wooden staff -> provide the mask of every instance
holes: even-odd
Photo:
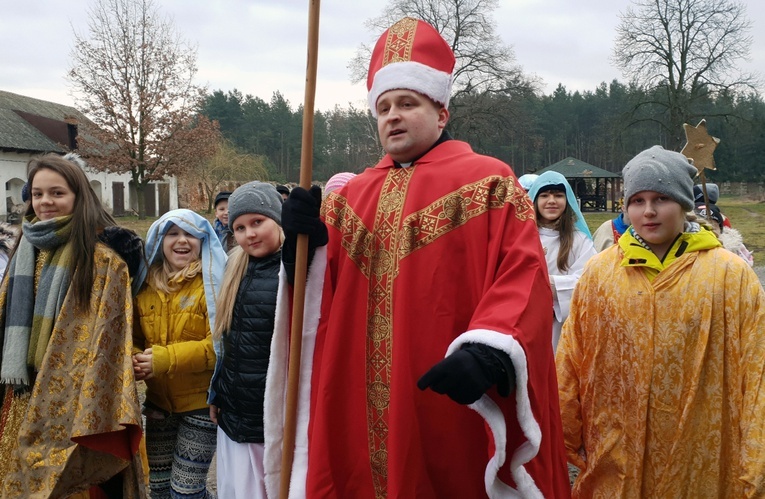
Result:
[[[307,271],[308,235],[299,234],[297,240],[291,332],[287,391],[281,466],[280,497],[284,499],[288,497],[293,460],[296,434],[297,405],[302,346],[302,335]],[[303,113],[300,177],[300,186],[306,189],[311,188],[314,120],[314,108],[317,67],[320,0],[309,0],[309,10],[306,79]]]

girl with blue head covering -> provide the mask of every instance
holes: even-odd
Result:
[[[549,171],[540,175],[532,184],[529,195],[534,204],[537,224],[541,241],[545,254],[553,297],[553,348],[557,346],[563,324],[568,316],[570,303],[574,288],[584,268],[585,263],[596,253],[590,232],[582,215],[572,189],[564,176],[557,172]]]
[[[167,212],[149,228],[146,245],[147,263],[140,268],[135,283],[138,293],[135,299],[134,368],[136,379],[145,381],[147,385],[144,413],[146,417],[146,444],[149,463],[151,497],[197,496],[206,494],[206,478],[216,447],[217,428],[210,418],[207,393],[216,360],[211,333],[215,322],[215,301],[225,269],[226,255],[212,226],[207,220],[191,210],[181,209]]]

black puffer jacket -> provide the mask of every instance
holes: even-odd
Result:
[[[277,253],[261,259],[250,258],[246,274],[239,287],[234,305],[231,329],[222,337],[224,354],[220,370],[213,383],[216,396],[213,403],[220,408],[217,422],[229,438],[240,443],[264,443],[264,396],[271,341],[273,332],[281,255]]]

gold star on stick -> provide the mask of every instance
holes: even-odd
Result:
[[[716,170],[713,153],[716,147],[719,143],[720,139],[712,136],[708,133],[705,119],[702,119],[695,128],[687,123],[683,125],[687,141],[681,152],[683,155],[692,160],[699,173],[703,175],[704,169]]]

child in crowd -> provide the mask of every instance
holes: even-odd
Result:
[[[702,210],[706,208],[707,202],[705,202],[704,193],[704,187],[706,187],[707,201],[712,209],[718,212],[723,221],[722,223],[724,227],[730,228],[732,227],[730,221],[726,216],[722,214],[717,206],[717,202],[719,198],[719,186],[714,183],[705,183],[705,185],[699,184],[695,184],[693,188],[695,210]]]
[[[518,182],[521,187],[528,193],[535,180],[540,176],[536,174],[525,174],[518,178]]]
[[[323,197],[325,198],[332,192],[338,191],[348,183],[352,178],[356,177],[356,174],[349,172],[340,172],[335,174],[329,179],[325,185],[323,193]]]
[[[623,209],[614,219],[603,222],[598,228],[593,235],[593,240],[596,251],[600,252],[617,243],[621,236],[630,225],[626,210]]]
[[[754,264],[753,253],[748,250],[744,244],[742,235],[738,230],[731,227],[729,223],[725,224],[727,220],[715,204],[710,203],[708,207],[702,204],[695,207],[694,212],[702,222],[710,222],[710,228],[714,231],[724,248],[738,255],[752,268]]]
[[[706,183],[708,203],[704,203],[703,189],[700,184],[696,184],[693,188],[695,205],[693,210],[701,219],[709,221],[712,229],[714,231],[724,248],[737,254],[747,262],[750,266],[754,266],[754,258],[752,253],[744,245],[743,238],[739,231],[733,228],[729,220],[721,211],[716,203],[719,197],[719,187],[713,183]]]
[[[249,499],[266,497],[263,466],[264,440],[264,397],[271,342],[273,334],[283,235],[281,228],[281,196],[272,185],[256,181],[240,186],[229,197],[229,209],[231,228],[239,246],[232,252],[226,270],[218,305],[214,336],[219,354],[210,390],[210,417],[218,426],[217,467],[218,491],[219,497]]]
[[[136,283],[141,287],[135,301],[136,316],[134,338],[135,347],[134,364],[136,380],[146,380],[147,387],[144,411],[146,418],[146,442],[150,472],[151,495],[153,499],[175,497],[206,497],[206,477],[216,446],[216,425],[210,420],[206,397],[216,358],[213,347],[211,332],[215,317],[215,296],[219,292],[226,256],[212,227],[208,221],[191,210],[180,209],[168,212],[153,223],[147,235],[146,253],[149,267],[142,267]]]
[[[0,423],[0,476],[2,497],[137,497],[145,495],[145,483],[139,449],[141,437],[141,416],[130,353],[132,346],[132,307],[128,266],[115,250],[99,240],[99,234],[117,225],[100,203],[83,170],[86,165],[79,156],[48,154],[29,161],[27,174],[30,198],[22,224],[22,234],[14,248],[0,292],[0,320],[3,346],[0,369],[4,393]]]
[[[557,348],[562,326],[569,314],[569,305],[574,288],[589,258],[596,254],[590,233],[569,183],[560,173],[549,171],[540,175],[531,186],[529,196],[533,201],[540,238],[545,254],[553,297],[553,348]]]
[[[721,248],[715,234],[685,217],[693,207],[693,179],[697,172],[684,155],[655,146],[632,158],[623,169],[626,208],[632,225],[615,245],[592,258],[576,287],[556,357],[564,435],[569,461],[582,470],[573,488],[573,497],[765,497],[765,417],[765,293],[755,273],[737,256]]]
[[[232,235],[228,225],[229,221],[228,200],[231,192],[225,191],[221,191],[216,196],[214,203],[214,208],[215,218],[213,226],[216,233],[223,248],[227,253],[236,246],[236,242]]]
[[[290,191],[289,187],[285,185],[277,185],[276,188],[277,192],[279,193],[282,198],[283,201],[286,200],[289,195]]]

